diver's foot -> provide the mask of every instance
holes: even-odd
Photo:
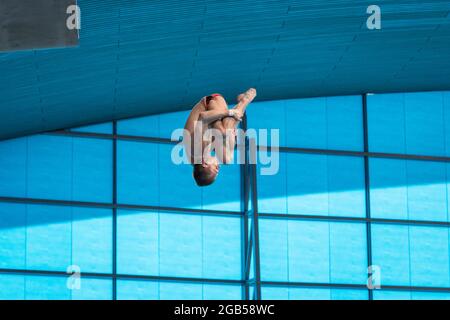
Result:
[[[244,101],[249,103],[252,101],[253,101],[257,94],[256,89],[252,88],[251,88],[244,93],[239,95],[238,97],[238,101]]]

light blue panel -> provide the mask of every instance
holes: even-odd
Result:
[[[289,288],[287,287],[278,287],[266,286],[262,286],[261,289],[261,298],[264,300],[289,300]]]
[[[163,282],[160,282],[160,300],[203,300],[203,289],[202,284],[192,283]]]
[[[118,273],[123,274],[150,275],[159,275],[159,214],[154,212],[118,210],[117,227],[117,269]]]
[[[186,110],[188,111],[184,111],[169,113],[158,114],[159,122],[159,132],[158,137],[167,138],[171,138],[173,131],[177,129],[183,129],[191,110]]]
[[[411,285],[416,286],[450,287],[449,270],[449,236],[447,228],[435,227],[410,226],[410,243]]]
[[[331,289],[313,288],[289,288],[289,300],[330,300],[331,298]]]
[[[408,201],[407,178],[407,169],[405,160],[397,160],[372,158],[369,160],[370,182],[371,215],[375,218],[408,219]]]
[[[261,219],[260,223],[261,229],[261,260],[262,276],[263,280],[329,283],[330,279],[334,283],[365,283],[366,267],[366,254],[364,226],[359,224],[334,223],[292,220],[287,222],[287,228],[280,220]],[[286,266],[286,249],[287,245],[288,261],[288,266]],[[288,272],[289,278],[285,279]],[[320,265],[316,261],[321,261]],[[286,232],[288,235],[286,240]]]
[[[357,157],[327,156],[328,174],[328,214],[331,216],[340,216],[363,217],[365,216],[365,189],[364,166],[364,159]]]
[[[26,204],[0,203],[0,268],[6,268],[25,269],[25,264],[26,232]]]
[[[450,300],[450,293],[444,292],[432,292],[410,291],[399,291],[375,290],[373,296],[375,300]]]
[[[255,286],[256,285],[250,285],[249,288],[249,300],[256,300],[255,293],[256,293]]]
[[[203,237],[202,233],[203,224],[201,216],[193,215],[167,214],[160,214],[160,276],[167,276],[190,277],[202,277],[203,273]]]
[[[159,117],[160,116],[156,115],[149,116],[129,119],[121,120],[117,122],[117,133],[121,135],[141,136],[150,137],[159,137]]]
[[[368,97],[369,135],[369,141],[370,151],[377,152],[406,153],[410,154],[442,156],[446,154],[445,145],[444,108],[443,92],[423,92],[421,93],[389,94],[373,95]]]
[[[370,159],[371,195],[371,208],[372,216],[378,218],[403,219],[438,221],[448,221],[447,210],[447,189],[446,164],[438,162],[384,159]]]
[[[326,98],[327,112],[327,149],[341,150],[362,151],[363,149],[362,100],[361,96],[342,96],[340,97],[330,97]]]
[[[411,300],[411,292],[407,291],[398,291],[378,290],[374,290],[373,292],[373,296],[374,300]]]
[[[203,277],[207,278],[230,279],[240,280],[242,274],[241,271],[241,218],[235,217],[224,217],[204,216],[202,220],[203,246]]]
[[[287,154],[287,171],[288,211],[292,214],[320,215],[343,216],[356,216],[361,217],[365,214],[364,171],[363,160],[359,158],[317,155],[295,154]]]
[[[67,284],[67,277],[41,276],[27,276],[25,280],[25,299],[30,300],[70,300],[72,296],[72,290],[68,289]]]
[[[306,99],[286,100],[286,146],[293,147],[314,148],[327,149],[327,109],[326,98],[314,98],[312,99]]]
[[[352,150],[357,151],[362,150],[363,146],[362,123],[362,100],[360,96],[344,96],[340,97],[335,97],[289,100],[286,101],[286,134],[287,146],[294,147],[312,148],[342,150]]]
[[[0,141],[0,195],[4,196],[26,197],[26,184],[27,150],[27,138],[21,138],[19,139]]]
[[[203,284],[203,299],[206,300],[242,300],[242,287],[237,285],[227,285],[207,284]]]
[[[91,133],[108,134],[112,134],[113,128],[112,122],[106,122],[108,123],[104,123],[86,126],[71,129],[70,131],[79,132]]]
[[[112,279],[101,279],[89,278],[81,277],[80,289],[75,289],[71,290],[72,294],[72,300],[112,300]]]
[[[25,299],[25,277],[22,275],[4,274],[0,274],[0,300],[21,300]]]
[[[112,176],[113,172],[112,163],[112,141],[107,140],[84,138],[74,138],[73,143],[73,200],[93,202],[112,202]]]
[[[328,200],[328,175],[327,156],[319,155],[293,154],[287,154],[287,192],[288,196],[287,203],[289,213],[294,214],[319,215],[328,215],[329,211]]]
[[[307,282],[330,283],[330,254],[329,223],[324,222],[306,221],[300,221],[292,220],[288,222],[288,243],[289,265],[289,281],[300,282]]]
[[[450,300],[450,293],[448,292],[428,292],[412,291],[411,294],[412,300]]]
[[[334,300],[368,300],[368,290],[363,290],[343,289],[331,289],[331,299]]]
[[[170,207],[192,208],[201,209],[202,203],[202,189],[209,190],[208,188],[199,188],[196,184],[193,178],[193,167],[189,164],[175,164],[172,160],[171,155],[174,145],[162,144],[158,145],[159,155],[158,162],[159,171],[158,175],[159,179],[159,197],[160,205]]]
[[[448,221],[447,209],[447,188],[446,163],[423,161],[407,161],[408,183],[408,208],[409,218],[414,220]]]
[[[329,223],[330,227],[330,279],[332,283],[357,284],[365,284],[367,279],[367,257],[366,234],[365,224],[361,223],[343,223],[337,222],[335,223]]]
[[[202,202],[202,209],[207,210],[241,211],[241,183],[240,166],[237,162],[237,156],[235,153],[235,163],[227,165],[220,165],[219,174],[214,183],[209,186],[201,188]],[[192,181],[192,169],[190,168],[190,178]]]
[[[73,207],[72,238],[72,264],[79,266],[82,272],[112,273],[112,211],[108,209],[80,208]]]
[[[72,138],[68,137],[45,135],[40,135],[36,136],[32,136],[28,138],[28,196],[32,198],[52,199],[61,200],[71,200],[72,194],[72,163],[73,147]]]
[[[284,219],[267,219],[259,218],[260,261],[261,275],[261,280],[272,281],[288,281],[288,222]]]
[[[71,228],[72,218],[72,207],[67,207],[36,205],[28,205],[28,219],[27,236],[26,259],[28,269],[51,270],[65,271],[67,267],[71,264],[72,232]]]
[[[287,158],[287,153],[279,153],[279,171],[274,175],[261,175],[261,166],[259,163],[257,167],[258,173],[257,181],[258,195],[258,210],[262,213],[276,213],[287,214],[287,197],[286,172],[287,168],[286,164]]]
[[[315,288],[306,288],[284,287],[274,287],[262,286],[262,298],[265,300],[368,300],[368,294],[367,290],[339,289]]]
[[[406,152],[405,138],[405,117],[404,94],[377,94],[373,95],[368,95],[367,99],[368,121],[369,150],[372,152],[379,152],[402,153]]]
[[[117,280],[117,300],[159,300],[159,284],[158,282],[139,280]]]
[[[372,264],[380,267],[381,275],[381,286],[386,285],[410,285],[410,268],[409,261],[410,257],[409,253],[408,226],[398,225],[392,225],[372,224]]]
[[[257,130],[257,132],[262,129],[267,130],[268,136],[269,141],[271,141],[271,134],[270,136],[271,129],[279,129],[280,146],[286,146],[286,101],[280,100],[276,101],[261,102],[251,103],[246,110],[248,122],[248,128]],[[262,144],[262,142],[258,142]]]
[[[171,282],[163,282],[138,280],[118,280],[117,285],[117,298],[120,300],[179,300],[238,300],[242,299],[242,290],[241,286],[237,285],[207,284],[197,283]]]
[[[443,106],[443,97],[441,92],[427,92],[425,93],[405,93],[406,119],[405,118],[406,138],[406,152],[409,154],[432,155],[445,155],[444,131]]]
[[[124,141],[118,141],[117,146],[117,182],[118,202],[126,204],[136,204],[140,205],[151,204],[158,204],[159,193],[158,180],[160,170],[158,160],[158,145],[148,143]],[[171,161],[168,157],[165,161]]]

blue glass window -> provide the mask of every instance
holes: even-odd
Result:
[[[368,300],[368,291],[359,289],[356,290],[352,289],[337,289],[315,288],[282,287],[262,286],[262,298],[265,300]]]
[[[448,126],[449,112],[448,93],[436,92],[426,92],[422,93],[378,94],[368,96],[368,111],[369,143],[370,151],[375,152],[385,152],[440,156],[449,155],[448,142],[450,132]]]
[[[2,141],[0,144],[0,196],[5,196],[26,197],[27,189],[27,138],[20,138],[18,139]]]
[[[258,187],[259,211],[267,213],[283,213],[309,215],[352,216],[361,217],[365,215],[364,163],[362,158],[355,157],[333,156],[287,153],[280,153],[280,171],[275,175],[258,175]]]
[[[241,240],[241,229],[240,218],[228,217],[192,215],[120,210],[118,221],[118,272],[122,274],[137,274],[188,277],[231,279],[241,279],[241,256],[240,252]],[[143,255],[143,251],[148,253]],[[133,261],[132,265],[128,261]]]
[[[0,195],[12,197],[25,197],[41,199],[66,200],[110,202],[112,197],[112,142],[107,140],[99,140],[47,135],[39,135],[0,143],[0,182]]]
[[[443,227],[409,226],[402,225],[372,224],[372,231],[373,259],[373,265],[380,266],[381,276],[381,285],[395,285],[441,287],[448,287],[450,283],[449,280],[449,237],[448,229]]]
[[[413,291],[399,291],[379,290],[375,290],[373,296],[375,300],[450,300],[450,293],[446,292],[435,292]]]
[[[208,187],[200,188],[196,185],[192,175],[193,167],[189,164],[174,164],[171,159],[171,155],[174,145],[168,144],[157,144],[141,142],[118,141],[118,203],[129,204],[156,205],[170,207],[202,209],[215,209],[233,211],[240,211],[241,207],[240,202],[241,191],[240,186],[240,167],[236,165],[222,166],[220,174],[214,184]]]
[[[25,269],[26,253],[26,236],[27,212],[25,204],[0,203],[0,268]]]
[[[282,281],[328,283],[341,283],[364,284],[366,280],[367,256],[365,239],[366,235],[364,223],[351,223],[272,219],[260,219],[260,239],[261,275],[263,280],[272,281]],[[316,261],[321,261],[320,265]]]
[[[253,103],[248,108],[249,127],[256,129],[280,129],[280,142],[281,146],[308,148],[346,150],[361,151],[363,147],[362,128],[362,100],[360,96],[337,97],[302,99]]]
[[[228,300],[240,300],[242,297],[242,287],[238,285],[213,284],[178,282],[162,282],[139,280],[118,280],[117,293],[118,300],[174,300],[178,299],[211,300],[219,300],[223,299]]]
[[[441,162],[421,161],[382,159],[370,159],[371,212],[373,217],[379,218],[402,219],[437,221],[448,221],[448,187],[447,170],[448,164]]]

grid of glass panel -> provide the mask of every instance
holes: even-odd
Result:
[[[0,142],[0,299],[450,299],[449,171],[450,157],[450,92],[430,92],[319,98],[253,103],[248,109],[246,126],[250,129],[280,129],[279,171],[274,175],[261,175],[263,164],[222,166],[219,179],[211,187],[198,188],[193,181],[190,166],[173,164],[170,157],[175,142],[170,142],[172,130],[183,127],[188,111],[125,120],[21,138]],[[371,264],[381,270],[381,289],[367,290],[368,268]],[[67,272],[70,266],[79,268],[81,275],[80,287],[73,288],[74,275]]]
[[[261,299],[450,299],[449,246],[449,212],[450,96],[450,92],[427,92],[319,98],[259,103],[249,107],[248,116],[249,127],[261,129],[271,128],[280,130],[280,171],[275,175],[262,175],[258,170],[257,189],[259,226],[260,279]],[[368,290],[369,266],[380,271],[376,276],[382,289]]]

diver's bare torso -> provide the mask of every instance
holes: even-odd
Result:
[[[186,122],[184,127],[183,142],[185,146],[185,151],[188,158],[191,164],[195,163],[194,155],[195,153],[194,145],[195,147],[195,139],[194,134],[196,125],[200,120],[200,116],[201,112],[206,111],[206,107],[204,98],[198,102],[194,107],[191,112]],[[204,127],[201,133],[203,135],[205,130]],[[203,138],[202,143],[203,145]]]

